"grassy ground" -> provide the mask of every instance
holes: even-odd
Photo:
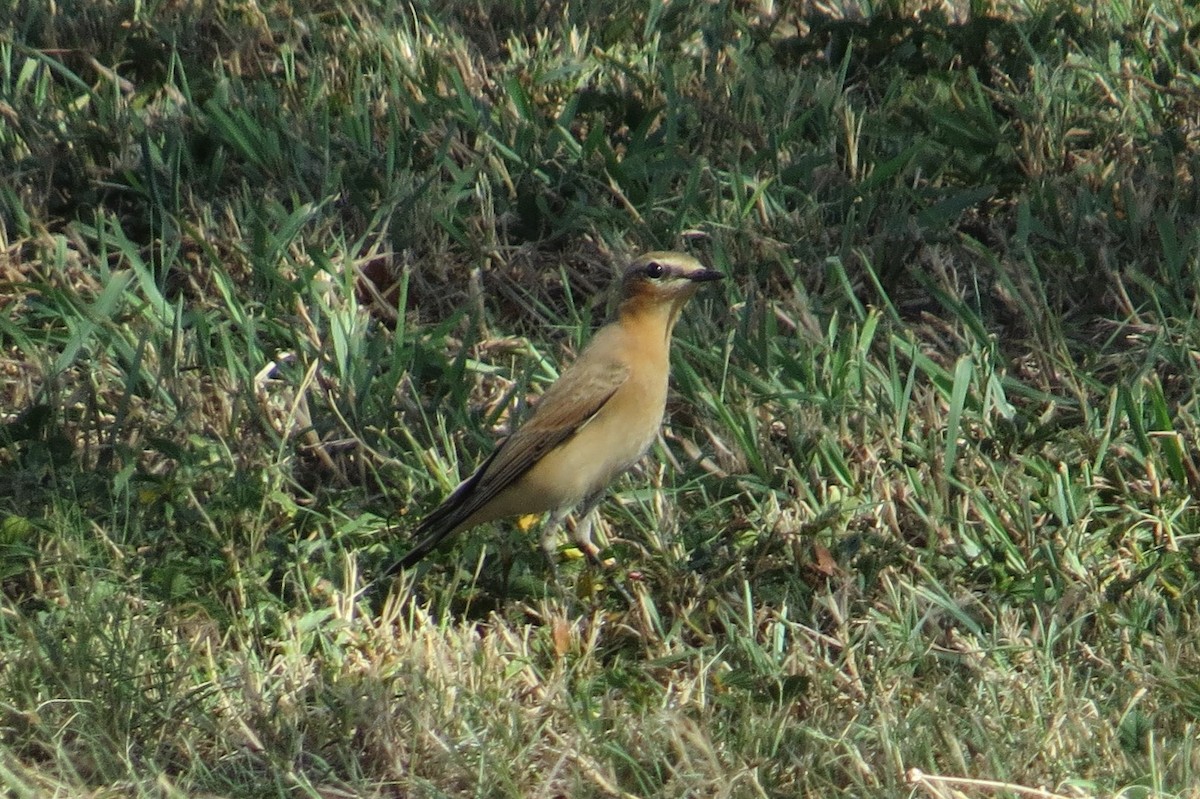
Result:
[[[1178,2],[974,4],[915,14],[919,4],[685,3],[383,2],[0,1],[0,686],[0,780],[9,796],[1200,796],[1200,558],[1197,547],[1200,236],[1200,11]],[[601,508],[615,572],[597,575],[566,553],[563,580],[550,584],[533,534],[503,525],[466,535],[385,599],[371,580],[407,546],[407,529],[469,470],[607,313],[605,288],[630,252],[687,247],[732,278],[695,300],[678,331],[670,419],[653,457]]]

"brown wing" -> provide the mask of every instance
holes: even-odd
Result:
[[[530,419],[502,443],[498,451],[483,467],[484,473],[475,492],[480,498],[476,510],[501,491],[513,484],[547,453],[571,437],[599,412],[628,378],[629,366],[615,362],[603,362],[566,370],[542,398]]]
[[[547,453],[572,436],[599,412],[629,377],[629,366],[613,361],[590,363],[583,359],[564,372],[541,399],[529,420],[501,443],[488,459],[418,526],[415,534],[424,536],[412,550],[388,570],[388,574],[412,565],[434,548],[468,519],[503,491],[515,483]]]

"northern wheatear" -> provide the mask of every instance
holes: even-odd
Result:
[[[624,274],[616,319],[600,329],[578,358],[542,396],[529,420],[499,444],[489,457],[415,528],[420,540],[388,573],[412,566],[445,539],[458,532],[499,518],[551,512],[540,539],[553,565],[555,534],[570,510],[579,508],[573,539],[588,557],[597,561],[599,551],[591,539],[592,514],[611,481],[641,458],[656,438],[663,418],[668,388],[670,339],[681,310],[702,283],[723,278],[721,273],[707,269],[691,256],[675,252],[650,252],[633,261]]]

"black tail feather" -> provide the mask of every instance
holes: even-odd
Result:
[[[481,495],[474,490],[498,452],[498,448],[473,474],[459,485],[441,504],[420,522],[413,534],[420,540],[413,548],[384,572],[383,578],[390,577],[398,572],[411,567],[432,551],[443,541],[455,532],[491,495]]]

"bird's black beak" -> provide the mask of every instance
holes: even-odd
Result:
[[[723,279],[726,276],[722,273],[714,270],[706,269],[692,272],[687,275],[688,279],[694,282],[710,282]]]

